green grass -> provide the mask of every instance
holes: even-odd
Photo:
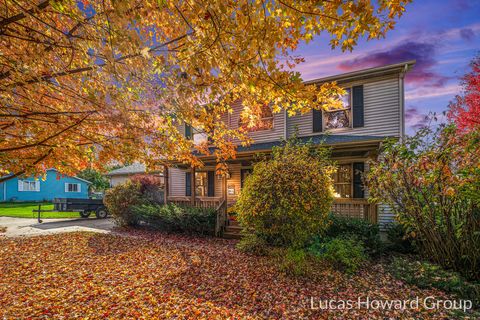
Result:
[[[7,217],[30,218],[37,218],[37,212],[33,213],[32,210],[37,209],[40,203],[42,210],[53,210],[53,204],[49,203],[21,202],[23,203],[0,203],[0,217]],[[80,218],[79,212],[41,212],[41,218]]]

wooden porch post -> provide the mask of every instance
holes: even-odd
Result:
[[[227,197],[228,197],[227,190],[227,174],[225,173],[222,177],[222,181],[223,187],[222,185],[223,198],[225,202],[225,206],[226,205],[228,204]]]
[[[195,182],[195,167],[192,167],[191,170],[191,178],[190,176],[191,182],[191,205],[194,206],[195,206],[195,193],[196,189]]]
[[[167,165],[164,165],[164,169],[163,173],[164,179],[164,204],[166,204],[168,203],[169,191],[169,169]]]

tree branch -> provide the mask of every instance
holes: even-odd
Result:
[[[24,174],[26,171],[27,170],[21,170],[21,171],[2,177],[0,177],[0,183],[7,181]],[[37,164],[42,161],[47,157],[53,152],[53,148],[50,148],[47,153],[43,155],[35,161],[28,167],[31,167]]]
[[[26,18],[26,14],[24,13],[20,13],[0,21],[0,28],[2,28],[10,24],[20,20]],[[37,6],[26,11],[26,13],[32,14],[33,12],[45,9],[49,6],[49,0],[45,0],[38,4]]]

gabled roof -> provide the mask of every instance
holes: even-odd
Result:
[[[310,80],[303,82],[306,84],[313,84],[317,83],[320,84],[325,82],[336,81],[340,83],[345,82],[360,80],[368,78],[397,74],[403,73],[409,71],[415,64],[417,60],[411,60],[403,62],[365,69],[336,75],[319,78]]]
[[[107,176],[124,175],[130,175],[134,174],[145,173],[146,172],[146,168],[144,164],[138,163],[134,163],[134,164],[113,170],[107,173]]]

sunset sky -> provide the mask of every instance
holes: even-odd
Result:
[[[450,100],[460,91],[460,77],[469,70],[469,62],[480,53],[480,0],[418,0],[407,6],[406,14],[398,21],[395,29],[387,34],[386,39],[360,42],[353,52],[332,51],[329,46],[327,36],[318,38],[307,45],[302,45],[296,53],[304,57],[306,62],[295,68],[302,73],[302,78],[306,80],[372,67],[415,59],[417,63],[413,70],[406,77],[405,98],[407,133],[411,134],[425,123],[425,116],[431,112],[440,113],[446,109]]]

